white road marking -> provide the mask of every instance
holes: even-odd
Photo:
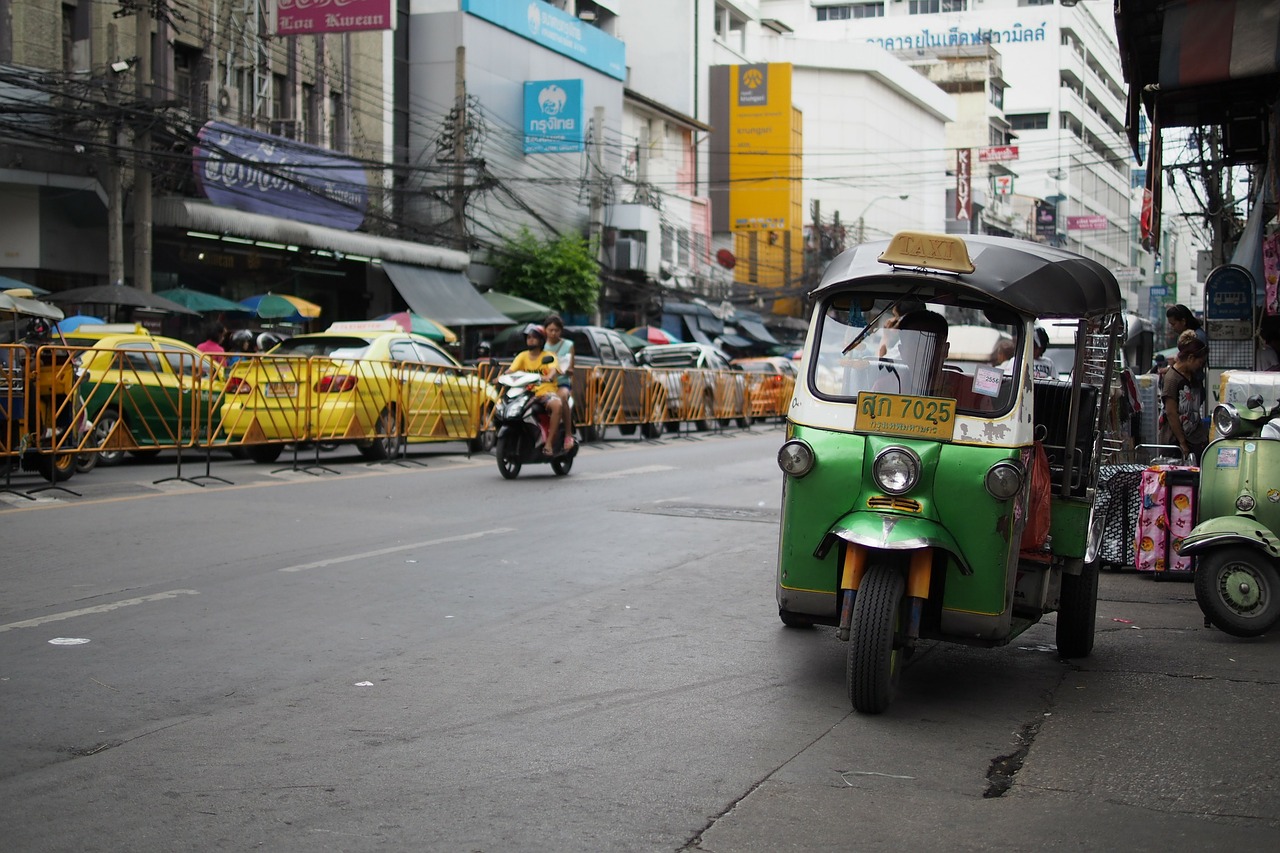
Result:
[[[281,568],[280,572],[296,572],[380,556],[413,549],[448,543],[470,540],[492,535],[497,535],[514,532],[515,528],[498,528],[489,530],[391,547],[304,564]]]
[[[614,479],[634,475],[676,470],[675,466],[659,465],[651,465],[611,472],[589,474],[575,475],[573,480],[601,480]]]
[[[140,597],[66,612],[51,614],[33,619],[0,625],[0,632],[22,628],[35,627],[45,624],[73,618],[84,615],[109,612],[123,607],[175,598],[180,595],[198,595],[197,591],[189,589],[178,589]]]

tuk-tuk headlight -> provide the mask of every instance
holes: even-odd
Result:
[[[815,460],[814,453],[807,443],[793,439],[785,442],[778,451],[777,458],[779,466],[784,473],[797,478],[803,477],[812,470]]]
[[[986,474],[984,484],[987,491],[995,498],[1002,501],[1010,499],[1018,493],[1022,487],[1024,479],[1024,473],[1020,464],[1007,460],[1003,460],[993,465]]]
[[[875,458],[872,468],[873,477],[878,487],[883,491],[892,495],[904,494],[913,488],[918,482],[920,473],[920,462],[918,456],[907,448],[891,447],[880,452]]]
[[[1235,504],[1237,511],[1244,513],[1252,512],[1255,507],[1255,500],[1252,495],[1246,494],[1242,494],[1237,497]]]
[[[1219,404],[1213,409],[1212,421],[1215,429],[1219,435],[1225,438],[1231,438],[1239,432],[1241,425],[1241,419],[1235,406],[1231,404]]]

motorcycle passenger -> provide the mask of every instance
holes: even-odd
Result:
[[[228,340],[226,363],[227,368],[232,366],[246,354],[258,353],[256,336],[252,330],[246,329],[240,329],[231,333]]]
[[[546,330],[542,325],[530,324],[525,329],[527,349],[516,355],[505,373],[528,372],[540,373],[544,381],[537,387],[537,401],[547,410],[550,420],[548,436],[543,448],[543,454],[549,456],[555,453],[554,440],[559,428],[563,412],[555,380],[559,368],[554,356],[546,352],[544,348],[547,338]],[[566,435],[565,450],[572,449],[573,437]],[[548,364],[542,361],[547,355],[552,359]]]
[[[559,370],[557,381],[557,395],[561,401],[562,410],[569,413],[569,400],[571,392],[574,346],[573,341],[563,338],[564,324],[559,315],[552,314],[543,322],[547,335],[545,350],[556,357]]]
[[[1184,456],[1194,454],[1197,460],[1209,442],[1209,434],[1201,414],[1202,388],[1197,378],[1204,368],[1209,348],[1194,330],[1189,329],[1182,332],[1178,342],[1177,354],[1161,378],[1160,395],[1162,409],[1159,419],[1158,443],[1162,445],[1178,445]]]

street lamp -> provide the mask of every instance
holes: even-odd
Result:
[[[865,214],[880,200],[897,198],[899,200],[906,200],[910,197],[908,192],[894,196],[890,194],[882,195],[873,198],[863,209],[857,218],[857,242],[860,244],[864,242],[865,233],[864,222]]]

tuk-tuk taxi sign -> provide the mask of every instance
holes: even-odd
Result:
[[[952,439],[955,427],[956,400],[948,398],[926,397],[869,392],[865,391],[858,395],[854,427],[856,431],[923,439],[947,441]]]
[[[975,269],[964,241],[957,236],[922,232],[904,231],[894,235],[885,251],[877,258],[880,263],[896,266],[928,269],[959,274],[973,273]]]

